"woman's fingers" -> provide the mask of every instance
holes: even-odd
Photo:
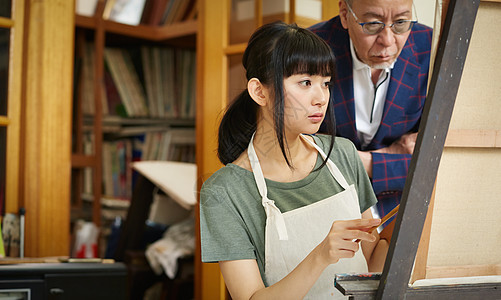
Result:
[[[379,225],[381,221],[380,219],[354,219],[356,220],[338,221],[334,222],[331,229],[331,234],[340,235],[338,236],[342,239],[358,242],[362,241],[374,242],[376,239],[372,233],[368,231],[372,228]]]
[[[335,263],[342,258],[349,258],[353,257],[360,247],[359,242],[363,240],[364,241],[372,242],[376,240],[375,236],[368,232],[372,227],[376,226],[380,223],[381,219],[356,219],[354,220],[335,221],[332,225],[329,234],[319,246],[324,257],[331,263]]]
[[[371,228],[380,224],[381,220],[379,219],[354,219],[356,220],[337,221],[333,222],[331,229],[331,232],[339,232],[351,230],[367,231]]]

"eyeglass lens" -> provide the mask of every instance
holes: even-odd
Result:
[[[413,22],[409,20],[400,20],[390,25],[393,32],[398,34],[406,32],[412,28]],[[382,31],[386,25],[384,23],[380,22],[367,22],[369,23],[364,23],[362,27],[367,34],[376,34]]]

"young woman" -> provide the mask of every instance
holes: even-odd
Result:
[[[228,108],[220,124],[218,156],[225,166],[210,177],[202,186],[200,211],[202,260],[206,262],[218,262],[226,284],[233,299],[304,299],[333,299],[343,296],[332,286],[335,273],[382,271],[388,244],[376,234],[367,234],[368,229],[379,224],[381,220],[372,218],[370,208],[376,201],[370,182],[353,144],[346,139],[334,137],[333,107],[329,107],[330,85],[334,71],[334,58],[329,47],[324,41],[306,29],[280,22],[262,26],[252,35],[243,57],[248,83],[247,88]],[[314,135],[325,118],[332,135]]]

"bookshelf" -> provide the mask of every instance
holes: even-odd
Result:
[[[93,16],[75,15],[75,58],[72,142],[71,164],[72,168],[71,222],[77,219],[91,221],[99,227],[107,225],[103,216],[107,203],[116,203],[121,200],[128,203],[132,194],[132,170],[129,164],[134,160],[180,160],[194,162],[194,149],[195,139],[194,126],[196,47],[198,24],[193,13],[185,21],[180,17],[166,25],[130,25],[112,21],[105,18],[110,1],[98,1]],[[176,92],[168,100],[176,100],[175,104],[159,102],[165,94],[162,88],[167,81]],[[152,57],[167,57],[167,51],[173,56],[164,60],[153,60]],[[158,84],[152,87],[150,83],[155,75]],[[117,168],[125,169],[123,173],[114,173]],[[168,68],[169,61],[176,67]],[[104,254],[103,247],[98,253]],[[149,1],[146,1],[144,14]],[[172,72],[167,74],[167,68]]]

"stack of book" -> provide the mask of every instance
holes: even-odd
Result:
[[[106,48],[104,54],[107,70],[111,74],[112,82],[106,82],[105,78],[107,95],[110,91],[108,90],[117,91],[122,104],[124,105],[127,115],[133,117],[143,117],[148,116],[148,108],[146,104],[146,97],[139,78],[134,66],[132,59],[126,49],[120,48]]]
[[[109,141],[104,141],[102,147],[103,197],[107,199],[119,199],[127,201],[131,200],[134,177],[131,166],[132,162],[141,161],[174,161],[195,163],[195,132],[194,128],[172,128],[170,129],[144,126],[141,133],[138,129],[137,134],[129,138],[121,138]],[[92,194],[92,171],[89,167],[84,174],[83,193],[89,198]],[[94,146],[92,134],[87,134],[84,143],[85,154],[90,154]]]
[[[140,48],[106,48],[104,53],[105,61],[104,83],[106,88],[101,92],[103,116],[111,115],[125,117],[141,117],[179,119],[191,119],[195,118],[196,96],[196,55],[194,50],[168,47],[141,46]],[[95,105],[93,89],[94,81],[93,62],[94,64],[93,46],[90,42],[85,47],[80,74],[76,74],[82,88],[82,110],[85,115],[94,115]]]
[[[156,26],[168,25],[179,22],[195,19],[197,15],[197,0],[146,0],[146,1],[140,22],[140,24]]]

